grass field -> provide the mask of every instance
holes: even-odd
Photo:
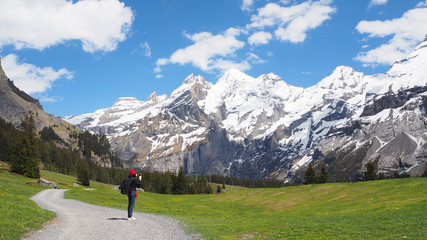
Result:
[[[205,239],[426,239],[427,233],[427,178],[412,178],[353,183],[340,183],[291,187],[276,189],[249,189],[227,186],[227,193],[207,195],[164,195],[149,193],[138,194],[135,211],[166,215],[182,221],[193,231],[201,233]],[[0,197],[1,207],[0,228],[3,239],[18,239],[22,232],[41,227],[41,223],[53,217],[53,213],[38,209],[28,198],[43,188],[25,183],[32,180],[0,170],[1,186]],[[127,209],[127,197],[112,189],[111,185],[91,182],[91,188],[96,188],[96,191],[84,191],[71,185],[77,180],[72,177],[50,172],[41,171],[42,177],[54,181],[62,188],[73,189],[65,193],[67,198],[72,198],[95,204],[123,209]],[[15,203],[17,198],[26,204]],[[123,211],[124,217],[127,211]]]
[[[202,234],[205,239],[406,239],[426,239],[427,233],[427,178],[412,178],[353,183],[340,183],[289,187],[277,189],[253,189],[237,188],[224,194],[200,195],[186,195],[180,196],[145,193],[139,195],[135,207],[136,211],[167,215],[182,221],[195,231]],[[127,199],[117,191],[112,191],[111,186],[99,184],[96,191],[81,191],[75,190],[66,193],[66,197],[76,199],[95,204],[126,209]]]
[[[42,228],[43,223],[53,218],[56,215],[52,212],[38,208],[36,204],[28,198],[45,188],[33,183],[36,180],[27,178],[20,175],[10,173],[7,171],[8,167],[5,163],[0,162],[0,239],[19,239],[25,233],[33,230]]]

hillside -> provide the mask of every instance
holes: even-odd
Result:
[[[18,127],[24,117],[30,112],[35,115],[35,121],[37,130],[41,131],[44,127],[55,126],[55,132],[66,141],[69,142],[69,138],[70,128],[74,128],[73,125],[59,118],[45,112],[38,100],[33,98],[24,92],[20,90],[14,85],[13,80],[9,79],[1,66],[1,58],[0,61],[0,118],[12,123]]]
[[[0,141],[1,145],[0,150],[0,160],[5,161],[10,163],[18,142],[16,141],[17,135],[14,128],[5,123],[11,123],[15,128],[20,129],[22,120],[29,114],[33,116],[37,137],[41,142],[40,154],[41,162],[49,169],[59,171],[63,173],[68,173],[78,165],[79,159],[87,158],[99,166],[113,168],[122,167],[123,165],[111,151],[109,142],[103,135],[99,134],[95,135],[80,129],[56,116],[46,113],[38,100],[33,98],[15,86],[12,79],[11,81],[1,67],[1,58],[0,61]],[[46,165],[53,163],[50,167]],[[3,158],[7,155],[7,159]]]
[[[207,81],[201,76],[189,75],[170,96],[152,94],[145,102],[129,97],[119,98],[112,107],[77,116],[70,116],[63,118],[83,129],[107,135],[112,147],[121,159],[134,167],[154,171],[177,170],[183,166],[186,174],[197,175],[218,174],[254,178],[272,178],[299,183],[301,181],[299,172],[309,163],[313,163],[318,167],[324,163],[332,168],[332,180],[342,179],[349,181],[359,180],[366,163],[373,161],[382,175],[389,176],[407,174],[414,176],[421,176],[427,167],[427,136],[425,108],[427,104],[427,40],[417,46],[408,57],[395,62],[385,74],[366,75],[346,66],[338,66],[331,75],[321,80],[315,85],[306,89],[289,85],[276,75],[271,73],[254,78],[234,69],[229,70],[214,84]],[[397,146],[399,151],[392,151]]]

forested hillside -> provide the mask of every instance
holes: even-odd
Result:
[[[28,114],[18,129],[12,124],[0,118],[0,159],[5,162],[11,164],[11,171],[19,173],[29,177],[35,178],[39,178],[39,166],[44,169],[69,175],[86,177],[89,179],[106,183],[117,184],[127,175],[127,171],[123,170],[123,165],[115,154],[111,152],[109,144],[105,136],[94,135],[88,132],[82,132],[78,130],[74,130],[70,136],[73,141],[71,144],[66,142],[56,134],[52,127],[44,127],[41,132],[36,132],[32,115]],[[104,163],[103,167],[95,159]],[[112,165],[107,167],[104,165]]]

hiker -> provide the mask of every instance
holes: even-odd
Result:
[[[136,187],[140,187],[141,184],[140,179],[141,181],[141,176],[136,174],[136,171],[133,169],[130,170],[130,174],[123,182],[120,186],[121,191],[122,189],[122,193],[127,194],[128,198],[128,220],[133,220],[137,219],[132,216],[132,215],[135,202],[135,198],[137,197]]]

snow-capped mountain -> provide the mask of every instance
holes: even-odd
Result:
[[[298,178],[298,170],[310,162],[328,165],[333,178],[358,178],[366,162],[374,160],[380,171],[385,174],[406,172],[417,176],[426,169],[427,152],[425,144],[427,139],[426,119],[427,93],[427,41],[423,41],[408,57],[393,64],[387,73],[367,76],[347,66],[337,67],[332,74],[313,86],[305,89],[288,85],[278,76],[271,73],[254,78],[234,69],[228,70],[214,85],[199,76],[189,75],[170,96],[157,96],[154,92],[145,102],[132,98],[119,98],[111,108],[102,109],[90,114],[65,117],[64,119],[86,130],[106,134],[119,157],[136,167],[163,171],[170,170],[175,171],[183,165],[187,174],[225,174],[244,177],[272,177],[288,180]]]

